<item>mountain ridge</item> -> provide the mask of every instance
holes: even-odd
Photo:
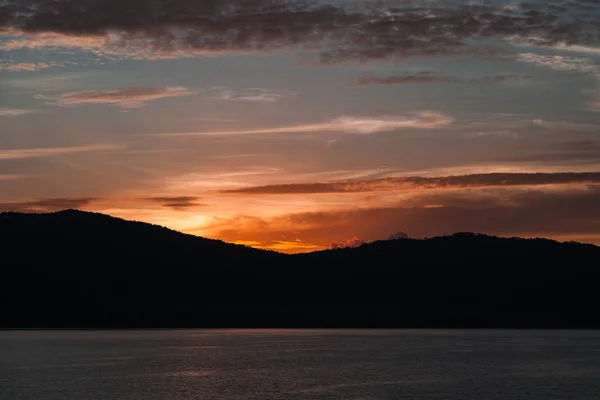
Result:
[[[31,216],[56,216],[56,217],[69,215],[101,218],[122,223],[139,224],[157,229],[161,229],[182,235],[209,241],[218,242],[239,247],[255,249],[259,251],[272,252],[283,254],[288,254],[274,250],[261,249],[246,245],[228,242],[218,239],[214,239],[178,231],[165,226],[136,220],[130,220],[97,212],[79,210],[75,209],[67,209],[53,212],[27,213],[8,211],[0,212],[0,224],[4,216],[24,217]],[[514,236],[500,236],[474,232],[456,232],[451,234],[421,238],[382,239],[371,242],[365,242],[360,246],[367,245],[372,243],[387,242],[399,240],[427,240],[454,237],[485,238],[491,238],[509,240],[518,240],[531,241],[540,240],[563,244],[567,243],[585,246],[600,247],[594,244],[574,241],[558,241],[553,239],[542,237],[532,237],[526,238]],[[325,249],[302,253],[303,254],[317,253],[326,251],[350,249],[352,247],[340,247],[333,249]]]
[[[559,242],[548,239],[501,238],[482,234],[464,233],[425,239],[402,239],[371,242],[358,247],[290,255],[184,234],[160,226],[114,218],[103,214],[68,210],[42,214],[0,213],[1,268],[0,295],[0,328],[74,328],[279,327],[506,328],[600,328],[600,298],[596,286],[600,273],[600,247],[572,242]]]

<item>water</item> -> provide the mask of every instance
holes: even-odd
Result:
[[[268,399],[420,399],[427,400],[440,399],[498,400],[521,399],[600,400],[600,331],[349,331],[304,331],[282,330],[247,331],[238,330],[220,331],[186,331],[142,331],[0,332],[0,400],[130,399],[153,400],[213,399],[217,400]]]

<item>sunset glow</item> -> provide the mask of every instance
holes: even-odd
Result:
[[[380,1],[177,1],[172,10],[158,1],[148,3],[87,0],[79,2],[7,1],[0,6],[0,211],[43,212],[74,208],[163,225],[178,231],[260,248],[292,253],[329,249],[333,243],[381,240],[401,231],[416,238],[470,231],[507,236],[538,236],[600,244],[600,31],[598,3],[571,0],[554,2]],[[126,13],[140,18],[119,18]]]

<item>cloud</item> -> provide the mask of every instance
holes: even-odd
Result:
[[[36,112],[35,110],[19,109],[15,109],[0,107],[0,117],[17,117],[26,115],[31,114]]]
[[[53,157],[84,152],[106,151],[119,150],[123,147],[115,145],[95,144],[96,145],[66,147],[44,148],[18,149],[4,149],[0,150],[0,160],[28,159],[33,158]]]
[[[502,74],[498,75],[486,76],[479,78],[471,79],[464,81],[472,84],[484,84],[495,83],[514,82],[528,80],[532,78],[530,75],[518,74],[511,73],[507,74]]]
[[[318,123],[312,123],[272,128],[233,131],[211,132],[174,133],[160,134],[147,134],[147,136],[192,136],[215,135],[236,135],[282,133],[336,132],[342,132],[354,134],[371,134],[386,131],[392,131],[398,129],[433,129],[448,125],[454,121],[452,117],[444,114],[432,112],[420,112],[410,117],[369,117],[343,116],[326,122]]]
[[[559,147],[563,149],[567,149],[581,151],[596,151],[596,150],[600,151],[600,141],[588,140],[576,140],[572,141],[568,141],[560,143]]]
[[[596,55],[600,54],[600,49],[597,42],[588,40],[588,43],[593,43],[593,46],[572,44],[565,41],[560,41],[552,43],[534,36],[513,37],[509,36],[506,40],[513,45],[518,46],[527,46],[540,47],[546,49],[557,51],[579,53],[583,54]],[[594,7],[598,10],[598,3]]]
[[[595,47],[576,45],[571,45],[563,43],[559,43],[552,46],[551,47],[555,49],[566,51],[576,52],[581,53],[587,53],[592,55],[596,55],[600,54],[600,47]]]
[[[267,104],[276,102],[280,100],[284,97],[294,96],[298,92],[282,90],[275,90],[259,88],[250,88],[243,91],[226,90],[221,92],[219,98],[225,100],[248,102],[253,102]]]
[[[316,51],[323,62],[463,54],[486,55],[497,53],[501,47],[492,48],[490,38],[534,43],[538,45],[586,49],[598,46],[597,2],[564,1],[559,4],[544,2],[530,2],[511,7],[495,2],[436,1],[432,2],[385,1],[373,2],[347,1],[325,5],[318,1],[244,0],[156,0],[149,4],[140,0],[123,1],[113,0],[50,1],[42,0],[13,0],[0,3],[0,29],[14,38],[3,43],[1,49],[12,50],[23,48],[40,49],[62,47],[88,51],[108,57],[158,58],[273,51],[294,48]]]
[[[415,84],[446,83],[459,82],[456,78],[434,75],[430,71],[425,71],[420,73],[414,74],[395,75],[385,76],[379,76],[369,75],[359,78],[357,85],[361,86],[376,85],[392,85]]]
[[[0,181],[9,181],[16,180],[27,179],[31,177],[30,175],[16,174],[0,174]]]
[[[483,137],[487,137],[494,136],[499,137],[512,138],[514,139],[519,137],[519,134],[513,131],[509,130],[500,130],[496,131],[483,131],[475,132],[471,134],[468,134],[465,136],[479,138]]]
[[[503,158],[497,161],[512,162],[537,163],[556,166],[554,168],[564,167],[565,163],[569,163],[572,165],[569,168],[573,169],[573,165],[583,165],[583,168],[590,169],[590,166],[597,167],[600,160],[600,154],[591,152],[578,151],[580,152],[558,152],[550,153],[546,152],[534,154],[521,155]]]
[[[355,236],[355,237],[344,242],[336,243],[337,242],[332,243],[331,248],[332,249],[354,248],[358,248],[364,244],[364,242]]]
[[[586,102],[586,108],[585,106],[586,111],[595,112],[599,112],[600,114],[600,100],[591,100]]]
[[[137,88],[104,90],[89,90],[67,93],[58,98],[58,104],[69,105],[90,103],[107,104],[114,104],[126,108],[136,108],[145,106],[147,102],[166,98],[193,95],[198,92],[180,87],[157,88]]]
[[[596,132],[600,131],[600,125],[577,123],[565,121],[549,121],[541,119],[534,119],[533,122],[535,125],[550,129],[568,131],[592,131]]]
[[[487,84],[520,81],[531,79],[531,76],[520,74],[506,74],[487,76],[470,79],[463,79],[446,76],[435,75],[427,71],[416,74],[411,74],[383,76],[366,75],[360,78],[357,83],[358,86],[381,85],[393,85],[418,84],[453,83]]]
[[[6,211],[30,213],[35,212],[46,212],[59,211],[67,209],[80,209],[99,199],[86,197],[84,198],[62,198],[42,199],[33,201],[16,203],[0,203],[0,211]]]
[[[161,204],[161,206],[172,209],[177,210],[183,210],[200,206],[203,205],[196,202],[200,199],[198,197],[182,196],[174,196],[172,197],[153,197],[147,198],[147,200]]]
[[[404,190],[493,187],[529,186],[557,184],[594,183],[600,183],[600,172],[584,172],[582,173],[500,173],[461,175],[440,177],[412,177],[386,178],[370,180],[359,180],[273,185],[259,186],[222,191],[221,193],[251,195],[340,193],[351,193],[374,192]]]
[[[67,65],[67,63],[49,62],[46,61],[42,62],[16,62],[2,61],[0,64],[0,71],[17,72],[28,72],[51,68],[56,67],[61,67]]]
[[[600,112],[600,75],[598,75],[596,79],[596,87],[593,89],[585,89],[583,92],[591,97],[585,102],[585,110],[591,112]]]
[[[516,61],[547,68],[557,71],[563,71],[574,72],[584,74],[596,74],[600,72],[600,67],[591,60],[586,58],[576,57],[571,57],[559,55],[546,55],[531,53],[524,53],[513,57]]]

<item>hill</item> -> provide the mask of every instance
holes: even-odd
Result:
[[[560,243],[545,239],[501,238],[469,233],[420,240],[408,239],[375,242],[353,249],[341,249],[297,255],[284,255],[187,235],[154,225],[127,221],[99,214],[70,210],[51,214],[0,213],[1,272],[0,289],[0,328],[234,327],[429,327],[600,328],[600,295],[597,289],[600,265],[600,247],[575,243]]]

